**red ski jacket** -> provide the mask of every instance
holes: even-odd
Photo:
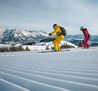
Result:
[[[88,28],[84,28],[83,30],[82,28],[82,31],[84,35],[84,40],[88,40],[90,37],[90,35],[87,29]]]

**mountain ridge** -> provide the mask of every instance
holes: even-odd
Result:
[[[11,43],[9,42],[14,43],[18,43],[16,42],[23,44],[29,44],[39,42],[49,42],[54,40],[52,38],[48,36],[48,33],[41,30],[38,31],[34,30],[27,31],[22,29],[9,29],[2,27],[0,27],[0,43],[3,43],[1,44],[6,43]],[[65,40],[75,44],[78,45],[81,41],[82,39],[83,41],[83,36],[84,38],[83,34],[79,34],[75,35],[67,35],[65,36]],[[96,45],[96,42],[98,46],[98,35],[91,35],[90,42],[89,40],[90,44],[92,44]]]
[[[10,42],[16,42],[23,43],[27,41],[33,41],[31,42],[39,41],[47,37],[49,35],[45,32],[41,31],[32,31],[34,30],[30,31],[27,31],[19,29],[0,29],[0,41],[1,43]]]

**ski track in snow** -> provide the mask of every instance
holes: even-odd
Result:
[[[39,53],[31,51],[32,52],[18,52],[0,53],[0,91],[98,91],[98,56],[97,58],[98,52],[98,48],[96,47],[97,48],[86,49],[80,49],[74,50],[76,49],[71,49],[71,51],[65,51],[57,53]]]

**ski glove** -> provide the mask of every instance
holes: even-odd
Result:
[[[49,33],[49,36],[51,36],[51,33]]]

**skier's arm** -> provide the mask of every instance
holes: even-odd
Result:
[[[50,34],[52,35],[56,34],[59,30],[59,27],[55,27],[57,28]]]

